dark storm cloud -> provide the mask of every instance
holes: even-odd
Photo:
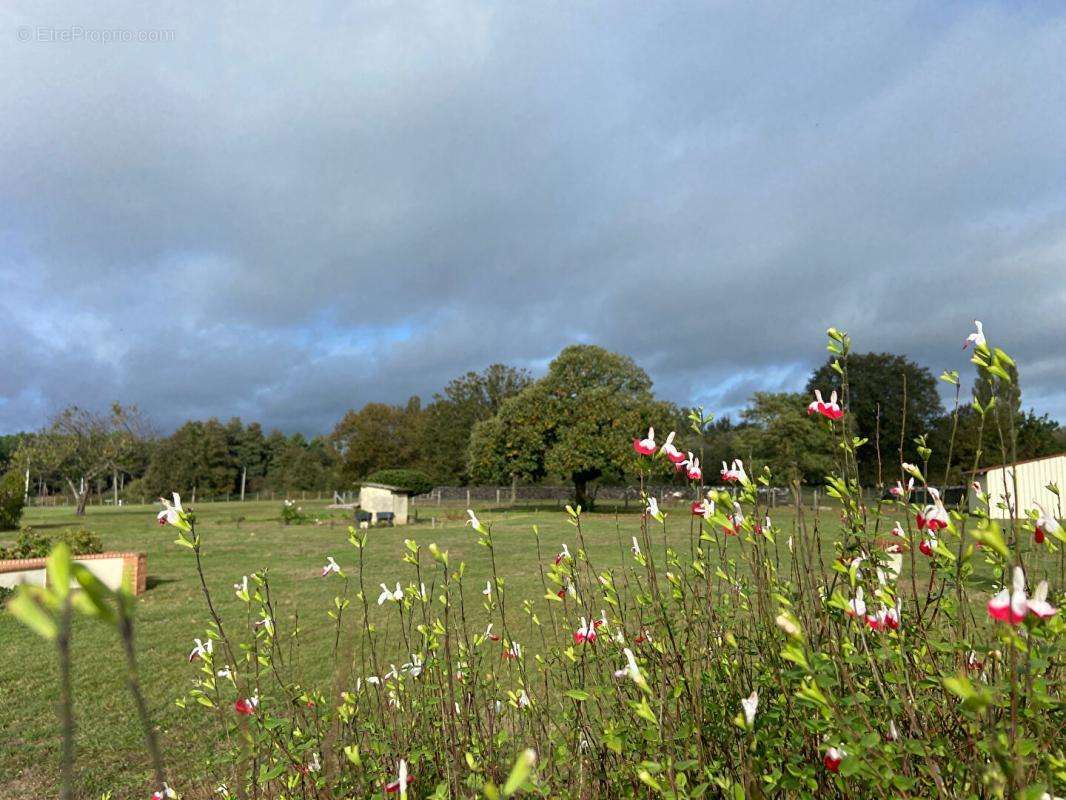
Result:
[[[967,367],[959,346],[975,315],[1020,364],[1028,403],[1065,419],[1066,267],[1066,82],[1066,14],[1016,4],[812,6],[596,4],[325,4],[312,13],[258,7],[252,12],[111,4],[104,11],[28,4],[0,11],[0,205],[0,430],[35,427],[66,403],[138,402],[164,429],[190,416],[238,414],[292,430],[323,431],[349,407],[431,393],[456,374],[499,360],[537,368],[568,342],[591,341],[634,355],[669,399],[735,410],[754,389],[798,389],[823,354],[823,331],[830,323],[850,329],[859,349],[904,351],[935,370]],[[39,28],[174,31],[165,42],[36,41]]]

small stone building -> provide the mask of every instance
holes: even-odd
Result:
[[[384,513],[391,513],[393,525],[407,525],[410,491],[402,488],[390,485],[377,483],[363,483],[360,488],[359,497],[359,508],[363,511],[373,514],[374,523],[381,521],[380,515]]]

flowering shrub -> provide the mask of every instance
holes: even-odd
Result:
[[[217,744],[214,777],[218,797],[507,797],[521,792],[546,797],[1004,797],[1049,798],[1066,783],[1062,730],[1063,594],[1063,534],[1056,515],[1039,508],[1008,508],[1010,523],[994,520],[989,496],[980,496],[974,513],[946,507],[927,476],[928,448],[919,440],[923,464],[897,464],[898,483],[885,500],[868,506],[859,491],[855,452],[871,444],[853,436],[848,413],[848,335],[831,328],[828,342],[843,380],[840,396],[815,397],[807,412],[821,416],[839,441],[838,469],[826,479],[826,492],[839,503],[839,524],[833,533],[796,506],[796,524],[785,531],[770,518],[759,488],[771,484],[769,470],[735,460],[721,466],[721,488],[705,489],[701,467],[671,433],[660,447],[653,430],[634,438],[634,470],[646,477],[653,459],[668,459],[692,494],[681,520],[648,497],[639,522],[621,538],[626,561],[620,569],[594,563],[584,539],[581,508],[567,508],[573,539],[557,549],[538,542],[540,597],[512,597],[497,570],[498,552],[491,525],[468,512],[471,535],[487,552],[491,572],[473,583],[464,564],[436,545],[405,541],[406,578],[391,586],[366,573],[367,535],[349,528],[348,548],[323,555],[322,572],[306,579],[332,582],[336,590],[329,612],[332,680],[322,685],[306,679],[292,653],[304,631],[283,626],[267,572],[238,577],[232,589],[246,609],[241,623],[219,617],[201,568],[211,548],[178,498],[166,503],[159,520],[174,527],[200,578],[210,623],[189,654],[192,685],[181,703]],[[1004,395],[1012,390],[1008,355],[986,343],[971,338],[978,374]],[[993,401],[977,408],[986,424],[1000,428],[1008,462],[1013,420]],[[181,794],[170,787],[157,763],[157,797]],[[32,623],[31,594],[16,607]],[[708,421],[695,411],[691,424],[697,436]],[[55,609],[56,601],[38,597],[39,609]]]
[[[304,513],[302,507],[298,506],[295,501],[289,500],[284,500],[281,510],[281,521],[286,525],[299,525],[306,524],[312,520]]]

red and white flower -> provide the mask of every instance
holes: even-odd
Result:
[[[595,626],[588,625],[586,618],[581,617],[581,625],[573,634],[573,639],[576,644],[583,644],[587,642],[594,643],[597,637]]]
[[[713,516],[715,509],[715,503],[707,498],[702,500],[693,502],[691,508],[692,515],[701,517],[706,520]]]
[[[398,763],[398,772],[396,780],[386,784],[385,791],[391,794],[399,793],[401,798],[406,798],[408,786],[413,782],[414,778],[408,774],[407,762],[402,758]]]
[[[843,748],[831,747],[827,749],[823,759],[823,763],[826,769],[831,772],[838,772],[841,764],[846,755],[846,751]]]
[[[914,478],[911,477],[905,487],[901,481],[897,481],[897,485],[889,490],[892,495],[897,498],[901,498],[912,491],[914,486]]]
[[[238,698],[234,704],[234,708],[237,713],[244,716],[250,716],[254,714],[259,705],[259,699],[257,695],[253,695],[248,698]]]
[[[698,481],[702,479],[702,472],[698,458],[693,458],[691,453],[688,454],[686,477],[691,481]]]
[[[162,788],[152,793],[151,800],[175,800],[178,796],[174,789],[173,789],[164,781]]]
[[[835,421],[841,419],[844,413],[837,401],[837,391],[832,391],[829,402],[823,400],[820,390],[814,390],[815,400],[810,403],[807,408],[808,415],[812,415],[816,412],[831,420]]]
[[[559,565],[562,561],[566,560],[570,560],[572,557],[567,545],[568,544],[562,543],[562,549],[556,556],[554,560],[555,565]]]
[[[327,556],[327,564],[321,569],[321,577],[325,578],[332,573],[341,574],[341,570],[339,566],[332,556]]]
[[[881,631],[886,629],[893,630],[898,630],[900,626],[900,618],[898,609],[896,607],[880,608],[876,614],[866,615],[866,623],[873,631]]]
[[[1020,624],[1030,612],[1042,620],[1055,615],[1058,611],[1046,600],[1048,588],[1046,581],[1040,582],[1031,599],[1026,594],[1024,573],[1021,568],[1016,566],[1013,571],[1011,590],[1004,588],[988,602],[987,609],[989,614],[993,619],[1015,625]]]
[[[1048,515],[1042,506],[1037,503],[1033,503],[1040,512],[1035,522],[1034,541],[1038,544],[1044,543],[1045,539],[1048,534],[1056,534],[1062,529],[1057,519]]]
[[[950,518],[937,489],[929,486],[928,491],[934,501],[917,514],[916,520],[919,530],[929,529],[932,533],[945,528],[949,525]]]
[[[732,515],[728,517],[729,525],[724,527],[724,532],[728,535],[738,536],[745,519],[741,507],[739,503],[734,502],[734,511]]]
[[[731,483],[739,482],[745,484],[749,481],[743,466],[743,462],[739,459],[734,459],[731,465],[727,465],[725,461],[722,462],[721,478],[724,482]]]
[[[901,538],[906,538],[906,533],[898,520],[890,532],[892,535]]]
[[[685,460],[685,456],[673,443],[675,432],[671,431],[661,449],[661,453],[666,456],[669,461],[676,466],[682,464]]]
[[[645,456],[651,456],[657,451],[657,445],[655,441],[655,435],[653,427],[649,427],[646,439],[634,439],[633,444],[634,450],[639,454]]]
[[[935,551],[937,544],[937,538],[931,532],[927,536],[923,537],[919,545],[919,551],[924,555],[928,557],[932,557]]]

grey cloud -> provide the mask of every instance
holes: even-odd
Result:
[[[799,389],[809,368],[823,359],[823,331],[829,323],[849,328],[861,349],[904,351],[936,370],[967,366],[958,346],[976,315],[1020,362],[1028,403],[1066,419],[1063,258],[1066,254],[1066,84],[1066,12],[994,3],[946,8],[904,3],[832,9],[821,5],[486,4],[455,2],[432,7],[323,4],[308,14],[266,5],[254,14],[117,3],[97,9],[19,4],[0,13],[0,71],[0,309],[8,329],[0,346],[0,429],[32,428],[65,403],[138,402],[166,428],[189,416],[240,414],[292,430],[323,431],[349,407],[431,393],[456,374],[497,360],[538,366],[570,341],[592,341],[629,353],[649,369],[665,397],[735,409],[754,388]],[[167,43],[18,43],[17,25],[173,29]]]

